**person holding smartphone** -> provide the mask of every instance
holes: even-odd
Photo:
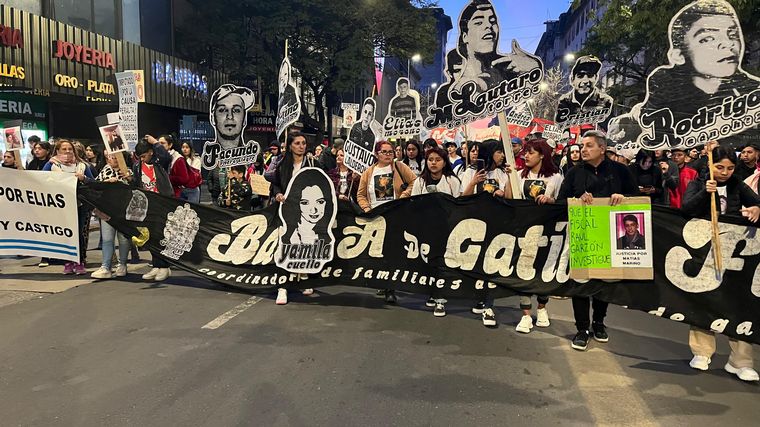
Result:
[[[637,189],[637,196],[648,196],[651,200],[651,204],[661,204],[665,205],[663,199],[664,188],[662,171],[656,164],[654,152],[645,150],[642,150],[637,153],[635,163],[629,166],[632,175]]]

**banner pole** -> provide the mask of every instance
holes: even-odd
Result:
[[[11,151],[14,155],[14,160],[17,170],[25,170],[21,157],[21,151],[20,149],[18,150],[8,150]]]
[[[517,172],[514,154],[511,145],[511,140],[508,149],[505,140],[510,137],[506,115],[503,111],[498,113],[498,119],[501,132],[501,139],[506,160],[506,162],[512,167],[509,176],[510,185],[512,192],[512,199],[522,199],[524,198],[519,184],[520,180]]]
[[[710,209],[711,213],[712,237],[713,251],[715,262],[716,274],[720,277],[722,270],[722,258],[721,245],[719,233],[718,215],[716,207],[716,194],[714,191],[711,195]],[[714,180],[713,161],[712,149],[707,149],[709,173],[710,180]]]

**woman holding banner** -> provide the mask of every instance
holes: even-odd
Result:
[[[42,170],[47,163],[50,159],[52,148],[49,142],[44,141],[34,142],[32,149],[33,158],[27,165],[26,170]]]
[[[400,197],[402,193],[418,177],[405,163],[394,160],[394,147],[389,141],[380,141],[375,146],[376,163],[365,170],[360,179],[357,195],[358,204],[364,212],[368,212],[376,207]],[[396,303],[397,299],[394,290],[386,290],[384,294],[386,303]]]
[[[114,244],[115,238],[118,238],[118,263],[115,273],[115,277],[123,277],[127,275],[127,261],[129,256],[131,243],[130,238],[119,232],[104,219],[101,221],[102,261],[101,267],[90,275],[95,279],[110,279],[114,275],[112,272],[112,262],[114,251]],[[119,170],[119,163],[116,156],[123,156],[123,151],[106,155],[106,164],[96,178],[98,182],[118,183],[128,185],[131,172],[127,171],[127,176],[124,176]]]
[[[337,167],[327,172],[335,187],[338,200],[349,201],[356,202],[356,197],[358,189],[359,175],[346,167],[344,163],[345,153],[343,149],[337,150],[336,159]]]
[[[682,203],[683,212],[694,217],[705,217],[710,215],[711,194],[716,194],[716,207],[719,215],[745,216],[751,223],[757,223],[760,216],[760,197],[743,182],[733,175],[737,162],[736,153],[731,147],[720,146],[713,149],[713,168],[714,180],[695,180],[690,182]],[[759,381],[760,377],[753,367],[752,344],[729,338],[731,353],[724,369],[744,381]],[[689,335],[689,345],[694,356],[689,364],[693,369],[707,371],[716,347],[714,332],[700,329],[692,326]],[[751,286],[749,284],[736,284],[734,285]]]
[[[75,146],[74,142],[64,139],[58,139],[55,144],[54,155],[44,167],[43,171],[50,171],[56,173],[67,173],[74,174],[80,183],[88,179],[92,180],[93,178],[91,171],[87,164],[82,159],[79,152]],[[89,227],[90,210],[82,208],[81,203],[78,210],[79,241],[80,259],[79,263],[71,262],[67,262],[64,267],[63,274],[74,274],[81,275],[86,274],[85,262],[87,246],[87,238],[86,234]]]
[[[449,158],[448,154],[444,149],[437,147],[427,149],[425,153],[425,167],[421,174],[414,182],[411,187],[404,191],[401,197],[405,197],[433,193],[444,193],[457,198],[461,193],[461,183],[454,173]],[[446,300],[437,295],[438,289],[434,287],[430,297],[426,303],[427,307],[434,307],[433,313],[435,317],[442,317],[446,315],[445,308]]]

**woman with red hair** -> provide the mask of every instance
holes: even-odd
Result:
[[[553,160],[553,150],[543,138],[526,141],[523,149],[525,161],[525,166],[520,173],[520,187],[525,199],[533,201],[538,204],[551,204],[555,202],[562,184],[563,178]],[[531,315],[532,303],[530,294],[520,294],[520,307],[524,313],[516,328],[516,332],[529,333],[534,325]],[[535,326],[548,327],[550,323],[548,312],[546,308],[548,297],[539,295],[537,299],[538,303]]]

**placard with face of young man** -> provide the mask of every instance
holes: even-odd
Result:
[[[24,145],[23,142],[21,128],[21,120],[15,120],[13,121],[9,121],[5,123],[3,131],[3,136],[5,148],[5,151],[12,150],[22,150]]]
[[[296,122],[300,116],[301,106],[300,94],[295,81],[293,69],[287,56],[281,64],[278,77],[278,83],[279,93],[277,110],[276,129],[278,140],[286,128]]]
[[[231,84],[224,84],[214,91],[210,100],[210,121],[215,130],[215,140],[206,142],[203,149],[202,164],[205,169],[214,169],[218,167],[228,167],[238,165],[249,165],[254,163],[260,150],[260,144],[255,141],[244,142],[244,133],[247,123],[247,113],[254,105],[254,93],[251,89]]]
[[[119,123],[112,123],[107,125],[98,127],[104,144],[106,154],[111,154],[122,151],[125,151],[127,148],[124,141],[122,130]]]
[[[645,149],[688,148],[739,134],[743,137],[749,137],[759,132],[760,116],[760,78],[746,72],[741,66],[745,50],[745,43],[737,13],[726,0],[699,0],[685,6],[671,20],[668,33],[670,45],[668,56],[669,63],[655,69],[648,77],[646,98],[640,106],[639,122],[643,130],[639,140]]]
[[[458,22],[459,33],[457,47],[447,53],[445,70],[449,80],[436,90],[435,103],[429,109],[429,115],[424,124],[429,130],[440,126],[457,127],[503,111],[507,109],[524,103],[540,91],[539,86],[544,77],[543,64],[540,58],[521,49],[516,40],[512,40],[512,53],[504,54],[497,51],[500,35],[498,18],[490,0],[470,0],[461,12]]]
[[[614,100],[598,86],[602,64],[598,58],[591,56],[582,56],[576,60],[570,74],[570,84],[573,89],[559,97],[557,112],[555,116],[555,123],[562,128],[586,124],[595,124],[603,122],[611,115]]]
[[[420,112],[420,98],[419,93],[411,88],[409,79],[405,77],[400,77],[396,83],[396,95],[389,102],[387,115],[383,123],[383,138],[407,138],[419,135],[422,124],[422,120]]]
[[[375,119],[376,103],[374,99],[370,98],[366,98],[361,106],[359,119],[353,126],[349,132],[347,141],[344,146],[344,151],[345,155],[344,160],[346,166],[350,169],[358,173],[362,173],[375,162],[374,151],[374,145],[382,131],[378,131],[377,126],[378,124]]]

